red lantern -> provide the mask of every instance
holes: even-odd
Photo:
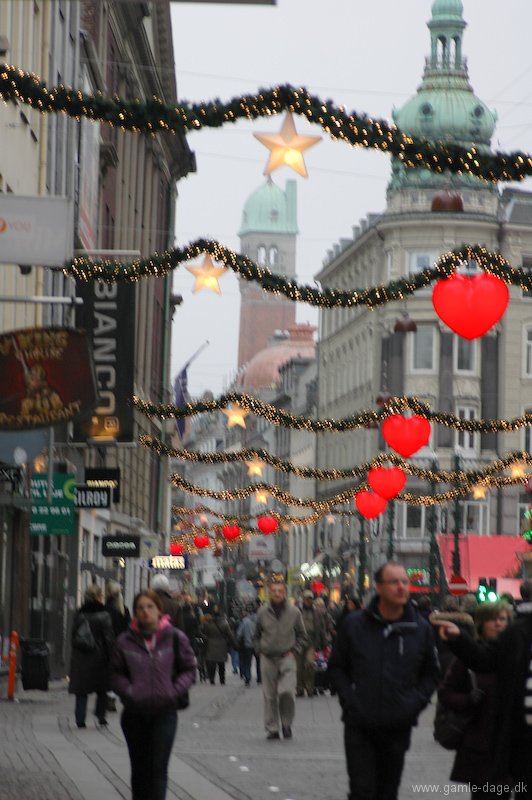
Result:
[[[456,274],[448,279],[442,279],[435,284],[432,297],[433,306],[440,319],[452,330],[462,337],[470,340],[482,336],[500,320],[506,310],[509,299],[509,291],[505,282],[496,276],[484,273],[472,277]]]
[[[416,415],[406,418],[400,415],[392,415],[386,419],[382,425],[382,434],[385,440],[391,448],[401,455],[406,458],[412,455],[428,443],[430,438],[431,428],[429,421],[422,417]]]
[[[387,500],[394,498],[403,488],[406,482],[406,476],[402,469],[395,467],[388,468],[384,467],[377,467],[368,471],[368,483],[375,493]]]
[[[384,512],[387,506],[387,502],[383,497],[368,491],[360,491],[355,496],[355,502],[357,509],[365,518],[370,519],[377,517]]]
[[[233,541],[240,536],[240,528],[235,525],[227,525],[223,527],[222,531],[224,538],[228,541]]]
[[[193,540],[195,545],[197,549],[203,549],[208,547],[210,541],[208,536],[204,535],[196,535]]]
[[[266,516],[262,516],[257,519],[257,524],[262,533],[266,534],[270,534],[276,531],[278,527],[278,523],[276,519],[272,517]]]
[[[179,543],[171,543],[170,546],[170,551],[171,555],[177,556],[183,554],[183,545]]]

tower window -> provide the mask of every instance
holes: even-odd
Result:
[[[424,103],[421,107],[421,113],[426,116],[432,115],[433,113],[433,108],[431,104],[429,103]]]
[[[269,248],[269,255],[268,262],[270,267],[273,267],[277,265],[278,261],[278,248],[275,246],[273,246]]]
[[[277,209],[272,209],[270,213],[270,218],[272,222],[277,222],[277,221],[279,217],[279,213]]]
[[[263,245],[259,245],[257,251],[257,261],[259,265],[264,266],[266,265],[266,247]]]

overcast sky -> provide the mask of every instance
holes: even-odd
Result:
[[[280,83],[292,83],[355,111],[390,120],[393,107],[399,107],[415,92],[421,80],[425,57],[430,51],[429,21],[432,0],[382,0],[378,4],[353,0],[278,0],[277,7],[181,3],[172,3],[173,34],[179,98],[197,102],[219,98],[223,100]],[[324,135],[321,143],[304,153],[309,176],[306,180],[285,166],[271,175],[283,189],[288,178],[297,180],[298,212],[297,276],[301,282],[310,282],[320,268],[327,249],[341,237],[349,237],[353,226],[369,212],[383,212],[390,169],[389,156],[332,142]],[[499,114],[493,144],[495,148],[532,151],[532,53],[530,49],[532,3],[525,0],[464,0],[464,16],[468,25],[464,38],[464,53],[467,58],[471,83],[478,96]],[[177,242],[180,246],[200,236],[212,237],[239,251],[238,229],[245,199],[261,185],[269,151],[252,136],[252,132],[280,131],[283,115],[194,133],[187,138],[197,160],[197,171],[178,184]],[[193,277],[182,267],[175,275],[174,290],[183,295],[184,302],[175,312],[172,354],[172,378],[205,339],[211,343],[188,371],[190,393],[195,396],[210,388],[216,395],[225,389],[236,371],[239,307],[238,281],[231,271],[221,280],[221,297],[205,290],[192,295]],[[317,313],[307,305],[298,304],[297,321],[317,322]],[[321,130],[295,115],[296,128],[302,134],[321,134]]]

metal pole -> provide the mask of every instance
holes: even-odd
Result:
[[[429,533],[429,581],[431,602],[434,606],[436,599],[436,584],[437,580],[436,569],[437,562],[436,551],[436,541],[435,537],[436,527],[436,506],[433,504],[430,508],[428,523]],[[436,481],[431,477],[430,484],[430,494],[433,498],[435,494]],[[431,466],[432,471],[437,470],[437,463],[434,459]]]
[[[387,560],[394,560],[394,535],[395,513],[395,501],[391,500],[389,504],[388,513],[387,524],[388,522],[387,529],[388,538],[387,543]]]
[[[358,583],[358,592],[360,597],[363,597],[365,587],[366,557],[365,527],[365,519],[361,517],[360,519],[359,540],[359,560]]]
[[[452,555],[452,567],[454,575],[461,575],[461,563],[459,547],[460,519],[460,512],[461,510],[459,498],[456,496],[454,503],[454,549]],[[454,456],[454,469],[457,473],[460,469],[460,456],[457,451]]]

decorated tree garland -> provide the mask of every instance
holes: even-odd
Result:
[[[405,134],[394,125],[346,110],[311,94],[305,89],[287,85],[261,90],[256,94],[236,97],[224,103],[219,100],[203,103],[164,104],[158,96],[142,101],[138,99],[129,101],[118,97],[108,98],[99,93],[92,95],[60,84],[49,88],[38,76],[11,65],[3,64],[0,68],[0,96],[6,101],[22,102],[43,112],[54,113],[62,112],[76,119],[85,118],[106,123],[129,131],[153,134],[160,132],[184,133],[206,127],[218,127],[244,119],[254,119],[280,113],[285,110],[304,116],[308,121],[317,124],[334,140],[340,139],[349,145],[375,149],[395,156],[408,168],[424,167],[436,173],[451,172],[471,175],[490,182],[521,180],[532,174],[532,157],[525,153],[481,153],[472,145],[468,148],[452,143],[432,142]]]
[[[525,427],[532,426],[532,414],[527,413],[511,419],[462,419],[451,413],[430,410],[429,406],[414,397],[391,397],[381,409],[373,411],[360,411],[353,415],[337,420],[333,418],[317,419],[289,413],[250,395],[236,392],[222,394],[218,399],[202,400],[179,407],[172,404],[158,404],[133,396],[133,403],[146,417],[163,419],[180,419],[221,410],[234,403],[256,415],[267,419],[271,424],[297,430],[305,430],[313,432],[344,432],[364,427],[371,428],[391,415],[409,409],[417,415],[430,421],[455,430],[471,432],[510,432]]]

